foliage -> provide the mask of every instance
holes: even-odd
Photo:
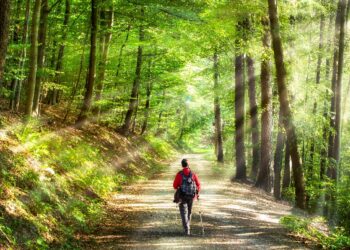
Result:
[[[287,228],[300,237],[303,237],[319,245],[324,249],[347,249],[350,245],[350,236],[347,231],[342,228],[337,228],[330,232],[326,231],[326,232],[319,230],[320,226],[324,230],[325,225],[324,219],[319,217],[309,219],[291,215],[289,216],[285,216],[281,218],[281,223]]]
[[[116,155],[109,150],[95,144],[90,135],[85,135],[78,131],[70,130],[53,131],[43,125],[43,121],[36,120],[26,125],[18,125],[13,132],[13,138],[9,141],[1,141],[6,145],[11,144],[11,151],[7,148],[0,148],[0,160],[4,164],[1,171],[1,199],[5,202],[0,207],[1,212],[0,225],[0,240],[8,245],[15,246],[24,246],[29,249],[49,249],[53,245],[67,245],[74,247],[71,243],[76,232],[86,232],[102,220],[104,213],[103,200],[109,197],[111,193],[121,189],[124,184],[146,179],[164,167],[161,163],[157,162],[155,155],[165,159],[175,152],[171,146],[154,137],[149,137],[144,143],[144,148],[141,153],[130,157],[138,157],[128,159],[129,163],[118,170],[113,163],[116,159]],[[115,136],[108,131],[107,134],[99,133],[101,143],[104,139]],[[118,153],[122,155],[133,149],[129,142],[124,150]],[[130,168],[134,161],[138,161],[137,174]],[[118,137],[113,139],[112,143],[120,143]]]

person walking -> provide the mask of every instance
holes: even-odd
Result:
[[[189,167],[189,163],[187,159],[182,159],[181,163],[183,170],[178,172],[174,180],[173,185],[174,189],[176,189],[179,195],[179,208],[183,226],[185,235],[190,235],[190,225],[192,209],[193,201],[199,197],[199,193],[201,186],[198,178],[196,174],[191,171]]]

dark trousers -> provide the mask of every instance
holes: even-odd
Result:
[[[183,227],[186,233],[189,232],[190,228],[191,214],[192,212],[193,198],[183,198],[179,205],[179,208],[182,221]]]

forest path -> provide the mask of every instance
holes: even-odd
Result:
[[[167,170],[156,179],[132,185],[121,193],[117,193],[108,203],[108,216],[95,232],[81,237],[83,249],[177,249],[181,248],[202,249],[307,249],[307,247],[293,240],[278,222],[280,217],[292,213],[293,207],[277,202],[271,197],[256,189],[244,184],[230,182],[230,174],[234,170],[223,167],[213,167],[213,163],[205,159],[204,155],[198,154],[190,154],[180,157],[188,159],[192,170],[196,172],[200,179],[202,187],[200,201],[194,203],[191,227],[192,236],[188,237],[184,236],[181,224],[178,208],[172,201],[173,197],[172,181],[175,175],[180,169],[180,158],[173,162]],[[199,211],[202,211],[202,215],[204,230],[204,237],[202,233]]]

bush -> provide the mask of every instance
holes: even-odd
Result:
[[[323,227],[325,223],[324,218],[318,217],[312,219],[302,218],[295,216],[289,215],[291,216],[285,216],[281,218],[280,222],[287,228],[293,232],[314,242],[320,246],[325,249],[348,249],[350,246],[350,237],[343,228],[336,228],[330,232],[323,232],[314,225],[321,225],[322,223]]]

